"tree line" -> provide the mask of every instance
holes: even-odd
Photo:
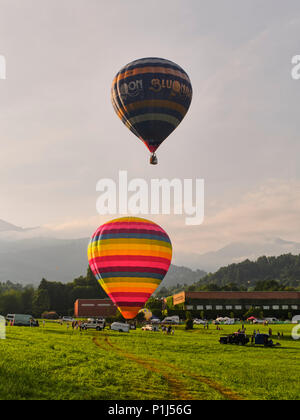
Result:
[[[29,314],[39,318],[42,313],[49,311],[57,312],[60,316],[67,315],[72,315],[74,311],[74,302],[78,299],[98,299],[107,298],[107,295],[101,287],[89,267],[86,276],[80,276],[69,283],[51,282],[43,278],[36,290],[32,285],[24,286],[10,282],[0,283],[0,314],[5,316],[9,313],[16,313]]]
[[[193,285],[197,290],[205,285],[212,284],[222,287],[226,287],[231,285],[246,290],[253,290],[258,287],[270,287],[270,291],[273,287],[290,288],[297,289],[300,285],[300,255],[285,254],[277,257],[271,256],[272,257],[262,256],[255,261],[251,261],[247,259],[242,262],[231,264],[201,278],[198,282]]]

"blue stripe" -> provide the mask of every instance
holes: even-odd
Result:
[[[160,235],[147,234],[141,233],[142,234],[134,233],[121,233],[115,232],[117,233],[107,233],[109,234],[102,233],[98,236],[94,237],[91,241],[91,243],[96,242],[100,240],[117,239],[147,239],[156,240],[168,243],[170,243],[170,239],[166,236]]]

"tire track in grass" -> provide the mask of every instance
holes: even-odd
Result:
[[[139,358],[135,355],[124,350],[111,343],[111,342],[106,334],[104,340],[106,344],[106,348],[102,346],[107,351],[107,345],[122,356],[131,360],[141,365],[147,369],[163,375],[169,383],[175,392],[177,399],[187,399],[185,400],[196,399],[183,390],[185,386],[183,382],[168,373],[164,372],[166,366],[175,371],[207,386],[217,392],[228,400],[243,400],[243,398],[235,392],[205,376],[193,373],[188,373],[183,369],[175,365],[152,358],[148,358],[147,361]],[[94,339],[95,344],[98,346],[96,336]]]
[[[202,375],[191,373],[185,372],[187,371],[175,365],[155,359],[150,358],[147,360],[150,360],[158,365],[161,365],[162,367],[167,366],[171,369],[178,372],[199,382],[208,386],[220,394],[226,399],[233,400],[243,400],[243,398],[239,395],[233,391],[216,382],[209,378]],[[115,348],[120,352],[124,351],[123,350],[112,344],[106,335],[105,339],[111,347]]]
[[[167,373],[168,372],[163,372],[160,368],[145,360],[141,359],[134,355],[115,346],[109,341],[106,335],[104,339],[104,343],[99,341],[99,337],[94,336],[93,341],[97,346],[103,350],[108,351],[112,350],[117,353],[121,356],[134,362],[141,366],[147,370],[158,374],[164,377],[168,384],[171,394],[169,399],[180,400],[191,400],[195,399],[192,395],[188,393],[183,382]],[[154,362],[159,362],[158,360]]]

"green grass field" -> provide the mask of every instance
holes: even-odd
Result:
[[[174,399],[300,399],[300,341],[296,341],[291,338],[292,325],[271,326],[275,335],[279,331],[284,333],[284,338],[279,340],[281,347],[269,348],[250,346],[220,345],[218,339],[221,334],[233,332],[240,326],[222,326],[222,331],[217,331],[214,325],[208,331],[199,326],[190,331],[186,331],[181,327],[177,327],[173,336],[155,332],[136,330],[129,333],[120,333],[108,330],[101,332],[88,331],[81,333],[56,324],[47,323],[45,327],[35,328],[7,327],[7,340],[0,340],[0,399],[101,399],[105,400]],[[260,332],[268,332],[268,327],[259,326]],[[251,334],[255,326],[247,326],[247,333]]]

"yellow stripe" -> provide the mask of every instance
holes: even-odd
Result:
[[[116,279],[116,282],[112,283],[111,282],[107,283],[106,284],[108,289],[128,288],[129,290],[129,288],[133,289],[137,287],[141,287],[145,289],[156,289],[158,286],[158,284],[154,283],[149,283],[141,281],[136,280],[138,278],[134,278],[135,280],[134,282],[118,282]]]
[[[113,81],[113,85],[121,80],[134,76],[141,74],[154,73],[154,74],[161,73],[163,74],[176,76],[181,78],[185,80],[190,83],[190,81],[187,75],[178,70],[173,69],[166,67],[156,67],[146,66],[148,67],[139,68],[135,68],[131,70],[129,70],[121,74],[119,74],[115,77]]]
[[[88,258],[91,258],[107,256],[123,256],[128,255],[133,256],[133,255],[162,257],[163,258],[171,258],[173,252],[169,248],[163,247],[151,247],[151,249],[147,248],[141,249],[132,248],[128,247],[124,248],[124,246],[118,248],[116,247],[107,249],[106,246],[103,250],[101,247],[93,250],[91,249],[88,250]]]
[[[171,248],[171,246],[170,242],[149,239],[131,238],[117,238],[115,239],[102,239],[91,243],[92,248],[97,247],[103,247],[107,246],[111,247],[112,245],[125,244],[128,246],[131,244],[134,245],[134,243],[139,245],[138,246],[145,244],[144,245],[154,246],[152,245],[164,247]]]
[[[126,105],[125,112],[139,110],[137,109],[144,108],[157,107],[171,109],[176,111],[180,113],[183,117],[186,115],[187,111],[185,107],[175,102],[173,102],[165,100],[144,100],[146,101],[141,101]],[[122,117],[126,116],[122,109],[118,107],[118,113],[117,111],[118,117],[122,119]]]
[[[172,116],[167,114],[155,113],[146,113],[148,114],[144,114],[137,116],[133,117],[128,120],[130,124],[134,125],[134,124],[147,121],[164,121],[169,123],[175,126],[176,127],[180,124],[180,120]]]

